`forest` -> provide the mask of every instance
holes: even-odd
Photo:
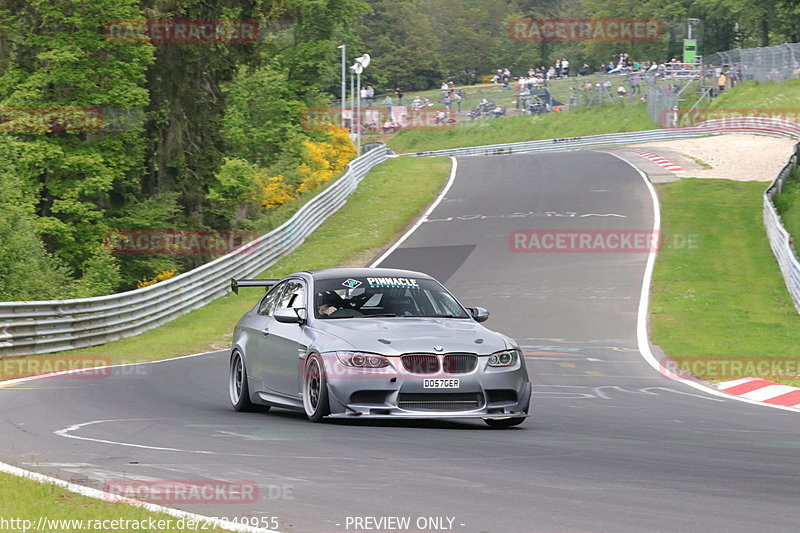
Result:
[[[701,55],[738,47],[765,46],[800,40],[800,0],[370,0],[234,0],[165,2],[152,0],[0,0],[0,301],[82,298],[135,289],[166,279],[214,258],[213,249],[198,253],[123,253],[108,244],[128,235],[152,232],[266,232],[286,218],[304,200],[340,174],[356,153],[347,133],[335,124],[311,127],[302,120],[306,109],[331,106],[340,93],[340,44],[346,45],[348,62],[365,52],[373,57],[362,78],[380,93],[428,89],[448,80],[467,85],[503,67],[517,72],[562,58],[595,66],[624,51],[636,59],[662,61],[678,54],[691,17]],[[609,18],[657,19],[663,22],[664,37],[655,42],[520,42],[509,37],[509,23],[520,18],[566,19]],[[217,21],[210,28],[185,21]]]

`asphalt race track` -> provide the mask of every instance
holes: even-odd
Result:
[[[635,169],[607,153],[581,152],[460,159],[455,183],[431,215],[382,265],[425,270],[438,277],[467,305],[483,305],[493,313],[487,325],[515,337],[525,348],[534,391],[532,416],[519,428],[494,431],[481,422],[345,421],[311,424],[300,415],[283,411],[239,414],[231,410],[227,396],[227,354],[221,353],[119,369],[107,378],[47,378],[0,389],[0,461],[101,489],[107,480],[252,480],[261,486],[257,504],[184,505],[186,510],[214,516],[277,517],[282,531],[317,533],[353,530],[353,517],[411,517],[411,531],[447,529],[463,533],[595,532],[616,533],[797,532],[800,522],[800,415],[718,397],[662,377],[645,362],[636,347],[637,310],[647,255],[639,253],[513,253],[509,248],[509,232],[521,229],[585,229],[650,230],[653,225],[652,199]],[[423,517],[447,517],[439,527],[416,522]]]

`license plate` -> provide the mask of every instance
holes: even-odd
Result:
[[[454,389],[459,388],[460,384],[458,378],[443,379],[429,378],[423,380],[423,388],[428,389]]]

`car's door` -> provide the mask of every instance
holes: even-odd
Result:
[[[249,376],[261,383],[259,390],[263,390],[267,363],[263,348],[263,341],[268,332],[272,313],[278,304],[287,283],[282,282],[272,288],[262,299],[252,315],[242,326],[247,329],[247,342],[244,347],[246,352]]]
[[[265,362],[264,384],[269,391],[298,398],[301,388],[301,376],[300,359],[305,353],[305,347],[302,341],[304,325],[296,324],[289,324],[279,322],[270,316],[267,322],[268,331],[261,339],[261,352]],[[272,311],[285,308],[306,310],[306,283],[301,279],[290,279]]]

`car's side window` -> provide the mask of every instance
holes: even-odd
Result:
[[[258,314],[270,316],[275,308],[277,303],[287,284],[286,281],[277,285],[270,290],[262,300],[258,308]]]
[[[299,280],[291,280],[287,282],[287,286],[280,300],[279,308],[305,308],[305,293],[304,284]]]

